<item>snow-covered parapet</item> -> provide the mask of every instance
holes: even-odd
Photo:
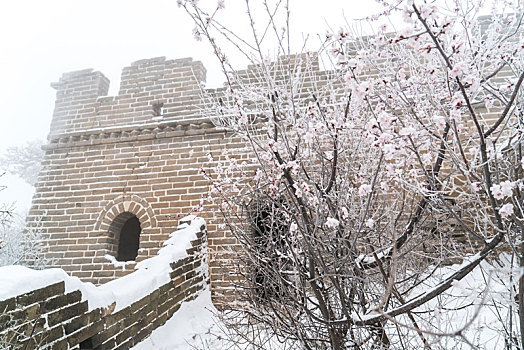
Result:
[[[163,245],[156,256],[142,261],[135,266],[136,271],[123,277],[116,279],[98,287],[99,292],[112,294],[112,302],[116,303],[115,312],[123,308],[151,293],[171,280],[171,272],[173,272],[173,265],[185,258],[188,258],[196,252],[191,250],[193,242],[202,237],[202,234],[205,230],[205,221],[201,218],[191,215],[180,220],[180,224],[175,232],[171,233],[169,238]],[[94,304],[89,307],[108,306]]]
[[[205,233],[206,227],[204,220],[194,216],[189,216],[181,220],[177,231],[173,232],[156,255],[137,264],[135,272],[97,287],[90,283],[81,282],[78,278],[69,276],[62,269],[52,269],[37,271],[21,266],[0,267],[0,344],[14,345],[23,348],[27,342],[31,342],[30,347],[72,347],[82,343],[94,347],[101,345],[105,348],[130,347],[149,335],[151,331],[164,323],[180,306],[183,302],[195,299],[208,283]]]

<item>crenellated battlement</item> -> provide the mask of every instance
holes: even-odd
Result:
[[[138,129],[154,128],[160,124],[170,124],[204,117],[202,113],[204,101],[202,99],[203,86],[206,80],[206,70],[202,62],[187,58],[168,60],[164,56],[135,61],[122,70],[119,92],[117,96],[107,96],[110,81],[101,72],[90,69],[64,73],[58,82],[50,84],[57,90],[55,108],[49,138],[50,143],[57,143],[76,135],[85,135],[111,129],[130,128]],[[305,54],[283,56],[269,65],[269,74],[274,74],[276,79],[287,79],[287,73],[307,69],[320,73],[317,54]],[[260,66],[249,65],[247,69],[236,71],[236,76],[244,82],[256,85],[260,83]],[[224,89],[205,90],[208,96],[223,97]],[[319,74],[316,79],[322,79],[323,75]]]
[[[57,90],[57,95],[49,139],[52,140],[67,134],[95,129],[141,124],[156,123],[160,121],[170,121],[194,118],[200,109],[201,100],[200,96],[202,83],[206,80],[206,71],[202,63],[188,58],[172,60],[166,60],[164,56],[150,59],[136,61],[122,71],[119,93],[117,96],[107,96],[110,81],[100,72],[90,69],[64,73],[58,82],[50,85]]]

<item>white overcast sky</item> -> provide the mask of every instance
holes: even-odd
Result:
[[[117,93],[121,69],[135,60],[160,56],[171,58],[192,57],[205,63],[209,75],[218,70],[206,42],[194,42],[192,31],[194,26],[183,9],[178,8],[175,0],[61,0],[32,1],[22,0],[0,2],[0,151],[8,146],[23,143],[26,139],[38,138],[45,139],[49,130],[55,96],[55,92],[49,84],[57,80],[63,72],[87,68],[99,70],[111,80],[110,94]],[[364,17],[378,8],[374,1],[366,0],[291,0],[292,29],[296,35],[320,33],[325,34],[328,22],[337,30],[344,23],[343,12],[347,18]],[[245,10],[245,0],[225,0],[226,9],[233,22],[237,22]],[[201,0],[201,3],[216,3],[216,0]]]
[[[0,3],[0,154],[9,146],[22,144],[31,139],[46,139],[54,107],[55,91],[50,87],[50,83],[58,80],[63,72],[89,68],[93,68],[105,74],[111,80],[110,95],[115,94],[118,90],[121,69],[137,59],[165,56],[169,59],[188,57],[203,61],[208,71],[208,80],[217,85],[218,68],[206,42],[195,42],[192,34],[193,24],[183,9],[178,8],[175,0],[7,0]],[[292,30],[298,39],[303,35],[325,34],[329,23],[335,30],[344,25],[344,19],[361,18],[381,10],[374,0],[291,0]],[[234,25],[237,31],[247,31],[239,19],[245,18],[245,0],[225,0],[226,10],[224,20]],[[0,191],[0,202],[22,197],[22,184],[11,184],[11,191]],[[217,0],[200,0],[201,4],[215,4]],[[11,182],[4,176],[2,183]]]

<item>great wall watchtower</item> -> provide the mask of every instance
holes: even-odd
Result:
[[[137,61],[123,69],[118,96],[107,96],[109,81],[102,73],[90,69],[63,74],[57,83],[51,84],[58,92],[42,169],[38,179],[28,225],[40,225],[47,246],[42,256],[72,275],[99,285],[132,272],[136,262],[155,255],[170,233],[174,231],[180,218],[191,213],[208,193],[209,183],[198,171],[203,167],[212,166],[208,155],[221,153],[224,148],[245,160],[248,156],[240,139],[214,126],[210,117],[204,113],[203,93],[206,71],[202,64],[189,58],[170,60],[161,57]],[[223,296],[225,291],[231,288],[232,273],[222,266],[231,266],[228,249],[236,241],[223,230],[218,229],[218,221],[211,207],[206,206],[197,214],[207,220],[211,291],[217,296]],[[311,65],[321,81],[325,81],[325,72],[319,72],[317,55],[301,55],[280,57],[273,72],[284,77],[289,65]],[[251,84],[258,84],[254,74],[256,67],[250,66],[246,70],[238,71],[237,76]],[[205,93],[221,94],[220,90],[209,90]],[[118,261],[132,261],[128,264],[114,264]]]
[[[90,70],[65,73],[53,86],[57,91],[56,103],[42,170],[38,180],[29,219],[29,225],[40,225],[47,245],[44,257],[74,276],[98,285],[133,271],[134,263],[118,268],[108,260],[106,254],[123,261],[133,260],[138,261],[154,255],[171,232],[175,230],[179,218],[191,212],[207,192],[208,184],[198,173],[199,168],[208,161],[207,152],[222,148],[227,143],[229,149],[237,146],[229,136],[213,127],[209,119],[201,115],[201,85],[205,80],[206,71],[201,63],[190,58],[171,60],[160,57],[135,62],[123,69],[119,95],[106,97],[109,81],[102,73]],[[211,248],[222,245],[227,240],[212,222],[208,222],[208,241]],[[214,290],[224,284],[220,273],[211,257],[212,283]],[[211,212],[199,213],[209,220]]]

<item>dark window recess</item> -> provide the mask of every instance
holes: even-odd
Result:
[[[280,275],[281,271],[289,269],[290,262],[284,257],[282,253],[287,253],[289,248],[288,243],[289,224],[284,215],[282,209],[278,208],[283,204],[279,201],[276,203],[265,203],[255,202],[250,209],[249,216],[251,221],[254,256],[258,258],[252,269],[252,282],[259,302],[263,302],[276,296],[281,296],[285,293],[282,288]]]
[[[162,116],[163,114],[163,103],[157,103],[153,104],[153,116]]]
[[[120,232],[118,245],[117,260],[120,261],[131,261],[136,259],[138,253],[139,245],[139,240],[141,231],[140,222],[136,216],[131,216],[123,225]]]

